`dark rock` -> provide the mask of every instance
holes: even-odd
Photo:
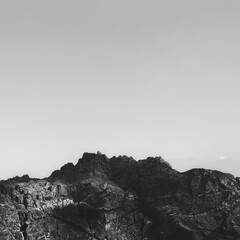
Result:
[[[65,165],[59,170],[54,171],[48,179],[33,179],[26,175],[0,182],[0,239],[31,240],[39,239],[58,240],[90,239],[107,240],[174,240],[178,239],[191,240],[229,240],[240,239],[240,195],[239,178],[217,171],[201,169],[193,169],[183,173],[176,171],[165,161],[161,157],[149,158],[145,160],[135,161],[132,157],[122,156],[110,158],[99,152],[97,154],[85,153],[76,165],[69,163]]]

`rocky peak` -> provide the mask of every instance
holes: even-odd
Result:
[[[28,174],[23,175],[22,177],[16,176],[8,180],[23,182],[21,181],[25,182],[23,181],[28,181],[30,178]]]
[[[171,170],[172,168],[169,163],[168,163],[160,157],[149,157],[145,160],[141,160],[137,162],[137,168],[138,174],[145,175],[159,174],[164,172],[167,171]]]
[[[17,240],[34,239],[63,240],[67,239],[100,240],[173,240],[177,239],[196,240],[227,240],[240,239],[240,194],[239,179],[231,175],[217,171],[202,169],[194,169],[181,173],[175,170],[164,160],[160,157],[151,157],[136,162],[132,157],[122,156],[109,158],[101,153],[84,153],[76,165],[68,163],[52,173],[50,177],[43,179],[33,179],[26,175],[0,182],[0,240],[6,240],[10,239]]]
[[[109,160],[105,155],[98,152],[97,154],[93,153],[84,153],[81,159],[80,158],[78,162],[76,165],[77,172],[80,179],[82,178],[89,177],[97,177],[108,178],[109,172]]]

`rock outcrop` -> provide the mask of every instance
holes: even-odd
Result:
[[[175,240],[179,239],[190,240],[240,240],[240,194],[239,179],[230,174],[221,173],[223,172],[201,169],[194,169],[181,173],[175,170],[165,161],[161,157],[149,158],[145,160],[135,161],[132,157],[123,156],[108,158],[99,152],[95,154],[86,152],[76,165],[69,163],[65,165],[59,170],[54,171],[47,179],[33,179],[26,175],[22,177],[17,177],[0,182],[0,240],[72,240],[76,239],[87,240],[93,239],[102,240]]]

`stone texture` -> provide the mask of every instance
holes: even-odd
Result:
[[[108,158],[99,152],[95,154],[86,152],[76,165],[69,163],[65,165],[59,170],[54,171],[49,178],[41,179],[32,179],[27,175],[0,182],[0,240],[39,240],[92,239],[105,240],[174,240],[178,239],[195,240],[240,240],[240,195],[239,178],[217,171],[201,169],[193,169],[183,173],[176,171],[165,161],[161,157],[149,158],[145,160],[135,161],[132,157],[123,156]]]

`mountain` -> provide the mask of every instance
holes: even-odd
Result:
[[[239,178],[235,178],[233,175],[211,170],[199,169],[193,169],[182,173],[175,170],[165,161],[160,157],[150,157],[144,160],[136,161],[131,157],[123,156],[109,158],[100,152],[96,153],[84,153],[76,165],[69,163],[65,165],[59,170],[54,171],[48,178],[42,179],[31,178],[27,175],[13,178],[0,182],[0,240],[72,240],[76,239],[87,240],[177,240],[240,240],[240,191]]]

